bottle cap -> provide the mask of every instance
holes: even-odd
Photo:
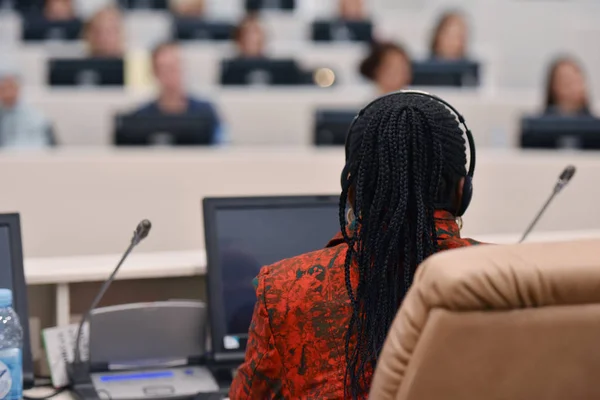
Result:
[[[8,307],[12,306],[13,300],[12,291],[9,289],[0,289],[0,307]]]

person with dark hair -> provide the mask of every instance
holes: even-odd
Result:
[[[400,46],[393,43],[376,43],[372,45],[369,55],[362,61],[360,68],[360,72],[363,77],[375,83],[379,94],[387,94],[404,88],[410,84],[412,80],[412,68],[410,59],[406,51]]]
[[[570,115],[574,116],[581,115],[590,115],[589,98],[583,69],[575,59],[564,56],[556,59],[550,66],[547,79],[545,113],[547,114]]]
[[[219,116],[214,107],[210,102],[194,98],[187,93],[184,86],[181,55],[178,44],[169,42],[158,45],[151,54],[152,62],[152,69],[159,88],[159,94],[157,99],[139,109],[135,114],[142,115],[192,115],[194,114],[211,115],[215,122],[215,130],[213,133],[213,143],[218,144],[224,143],[225,139]]]
[[[257,58],[264,57],[265,53],[266,34],[257,13],[250,13],[243,18],[234,31],[234,39],[238,52],[238,56],[244,58]]]
[[[431,58],[455,61],[467,58],[468,36],[468,27],[465,18],[460,12],[455,11],[451,11],[443,14],[440,18],[433,32],[430,44],[430,54]]]
[[[457,118],[442,101],[421,92],[396,92],[378,99],[361,111],[350,129],[346,144],[346,164],[342,172],[339,214],[341,232],[324,249],[282,261],[262,269],[257,279],[257,301],[250,329],[245,362],[239,369],[229,396],[235,399],[332,399],[366,399],[377,360],[389,328],[421,262],[435,252],[478,244],[475,240],[461,238],[458,220],[470,202],[474,164],[467,169],[467,147]],[[476,160],[470,131],[468,135],[472,164]]]

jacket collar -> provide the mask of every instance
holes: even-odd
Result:
[[[450,238],[460,238],[460,230],[453,214],[444,210],[436,210],[434,213],[434,217],[437,237],[438,241],[442,240],[446,240]],[[345,242],[342,233],[338,232],[328,243],[326,247],[334,247]]]

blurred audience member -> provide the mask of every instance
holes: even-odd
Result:
[[[214,107],[211,103],[191,97],[185,90],[183,76],[181,55],[178,45],[174,43],[166,43],[160,45],[155,48],[152,54],[152,66],[155,77],[159,87],[159,92],[158,99],[144,106],[136,112],[139,115],[174,115],[207,114],[211,114],[216,122],[213,134],[213,143],[224,143],[223,131],[220,120]]]
[[[346,21],[362,21],[368,19],[365,9],[363,0],[339,0],[338,7],[339,18]]]
[[[52,145],[54,141],[52,136],[51,127],[47,119],[35,109],[24,103],[20,95],[20,84],[17,72],[13,69],[0,70],[0,147],[25,148],[40,148]]]
[[[234,35],[235,42],[238,50],[238,56],[242,58],[257,58],[264,57],[266,44],[266,34],[257,14],[248,14],[239,24],[236,28]]]
[[[86,24],[84,35],[88,46],[89,56],[106,58],[111,57],[123,57],[124,53],[124,32],[122,17],[120,11],[115,6],[108,6],[101,9],[94,14]]]
[[[75,18],[75,13],[72,0],[45,0],[43,13],[45,18],[50,21],[66,21],[71,20]]]
[[[374,44],[371,49],[370,53],[360,65],[360,73],[369,80],[374,82],[377,87],[379,94],[385,94],[402,89],[411,84],[412,78],[412,70],[410,58],[405,50],[400,46],[394,43],[387,42]]]
[[[169,6],[173,14],[183,18],[200,17],[204,16],[205,12],[206,5],[204,0],[170,0]]]
[[[568,115],[590,115],[589,100],[585,76],[582,68],[577,61],[569,57],[561,57],[556,60],[550,65],[547,82],[546,91],[546,108],[545,113],[549,114]]]
[[[442,15],[434,30],[430,46],[430,57],[443,60],[460,60],[467,57],[468,35],[468,27],[464,15],[453,10]]]

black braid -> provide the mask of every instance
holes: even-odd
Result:
[[[466,149],[464,137],[454,115],[439,102],[419,95],[397,94],[379,100],[362,115],[353,130],[347,162],[348,175],[344,180],[340,202],[339,219],[348,249],[344,265],[346,286],[352,310],[346,337],[346,355],[347,367],[344,382],[346,395],[356,399],[367,395],[370,384],[369,380],[393,319],[411,283],[417,266],[437,249],[434,215],[435,210],[441,208],[454,212],[458,179],[466,175]],[[347,230],[346,211],[349,199],[355,216],[355,223]]]

